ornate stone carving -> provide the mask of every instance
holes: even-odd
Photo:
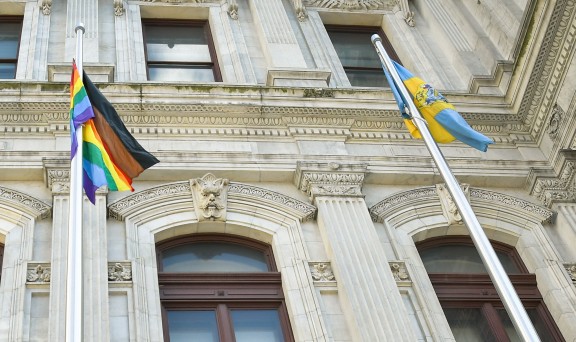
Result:
[[[304,6],[302,0],[292,0],[293,5],[296,12],[296,15],[299,21],[301,21],[301,22],[307,19],[308,15],[307,14]]]
[[[126,281],[132,281],[132,276],[131,263],[129,262],[108,262],[108,280],[113,282]]]
[[[408,0],[397,0],[398,5],[400,9],[403,14],[404,21],[411,27],[415,26],[414,16],[414,12],[410,10],[408,2]]]
[[[0,186],[0,203],[4,202],[8,202],[10,206],[17,208],[27,213],[33,217],[37,219],[43,219],[49,217],[51,214],[51,206],[31,196],[25,194],[18,191],[6,188]]]
[[[565,263],[564,266],[568,274],[568,275],[576,287],[576,263]]]
[[[562,153],[564,160],[558,176],[554,177],[554,175],[550,173],[539,174],[538,170],[532,170],[529,179],[532,179],[532,189],[531,194],[537,197],[544,205],[549,207],[556,202],[572,202],[576,201],[576,152],[572,151],[567,151]]]
[[[134,208],[144,203],[161,202],[169,198],[182,197],[192,202],[190,183],[188,182],[177,182],[163,185],[138,192],[112,203],[108,207],[108,211],[109,217],[119,220],[123,220],[126,216],[130,214]]]
[[[396,282],[410,282],[411,280],[404,262],[402,261],[390,261],[389,264],[392,274]]]
[[[43,14],[45,15],[49,15],[51,14],[52,0],[42,0],[40,6]]]
[[[116,16],[121,16],[124,14],[125,10],[123,0],[113,0],[114,12]]]
[[[315,217],[316,207],[312,205],[302,202],[293,198],[274,191],[250,185],[239,183],[231,183],[228,188],[228,192],[231,197],[234,194],[241,194],[247,196],[268,200],[282,205],[288,207],[296,212],[298,216],[300,216],[302,221],[306,221]]]
[[[308,194],[312,199],[317,196],[333,196],[356,197],[362,197],[361,189],[367,164],[343,164],[335,162],[329,163],[313,163],[299,162],[297,168],[295,179],[295,183],[300,190]]]
[[[326,88],[306,88],[308,89],[304,89],[304,97],[307,98],[311,98],[309,97],[316,98],[327,98],[334,97],[334,93],[333,90]]]
[[[512,196],[492,191],[469,187],[469,194],[472,205],[480,205],[481,202],[490,203],[490,206],[495,208],[506,207],[522,211],[526,217],[531,217],[536,220],[542,222],[550,222],[555,216],[554,212],[546,208]],[[375,222],[383,222],[385,218],[408,207],[418,205],[428,201],[438,201],[439,197],[435,187],[430,186],[415,189],[394,194],[376,204],[370,208],[370,214]]]
[[[444,215],[447,219],[448,225],[457,224],[462,224],[462,218],[454,201],[447,188],[445,184],[437,184],[436,189],[440,198]],[[461,187],[464,193],[469,201],[469,184],[461,184]]]
[[[229,183],[228,179],[217,178],[212,174],[208,173],[201,178],[191,180],[192,193],[194,198],[194,202],[197,215],[199,221],[211,220],[226,221],[227,190],[227,186]]]
[[[396,0],[306,0],[306,5],[310,7],[327,8],[331,9],[350,10],[389,10],[393,9],[396,4]]]
[[[557,104],[556,103],[552,110],[548,126],[548,133],[552,139],[556,138],[561,127],[562,118],[564,117],[564,112],[561,107]]]
[[[236,20],[238,19],[238,9],[239,11],[238,5],[236,0],[228,0],[228,5],[227,12],[231,19]]]
[[[29,263],[26,277],[26,281],[30,283],[43,283],[50,282],[51,271],[49,263]]]
[[[313,281],[316,282],[335,282],[336,280],[330,264],[329,262],[309,262],[309,265]]]

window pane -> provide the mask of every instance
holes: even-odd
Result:
[[[20,23],[0,23],[0,59],[16,59],[21,28]]]
[[[382,69],[375,70],[346,70],[347,76],[352,86],[365,87],[387,87],[388,83]]]
[[[279,342],[284,341],[278,313],[278,310],[231,310],[231,314],[236,338],[236,342],[252,342],[256,341],[263,342]]]
[[[187,342],[191,341],[198,342],[219,342],[219,337],[216,322],[216,316],[214,311],[167,311],[170,342]]]
[[[553,337],[547,326],[538,314],[536,309],[526,309],[528,315],[539,337],[542,342],[554,342],[556,341]],[[505,309],[498,309],[497,311],[500,318],[510,339],[511,342],[521,342],[522,340],[518,335],[514,326]]]
[[[210,82],[214,82],[215,80],[212,66],[196,66],[172,64],[168,65],[158,65],[148,64],[149,80],[154,81],[165,81]]]
[[[183,26],[146,26],[146,39],[147,55],[148,61],[187,62],[211,62],[211,59],[203,27]]]
[[[15,77],[16,65],[12,63],[0,63],[0,79],[14,79]]]
[[[421,258],[428,273],[487,273],[485,268],[477,251],[474,246],[468,245],[444,245],[425,249],[420,251]],[[507,273],[520,273],[519,269],[511,258],[507,254],[496,251],[498,257]]]
[[[195,243],[174,247],[167,250],[162,253],[163,272],[267,272],[268,268],[264,254],[260,251],[239,245],[220,243]]]
[[[381,63],[374,47],[371,42],[371,35],[378,32],[333,32],[328,32],[328,33],[335,49],[341,62],[344,67],[358,67],[381,68]]]
[[[444,309],[444,312],[456,341],[459,342],[487,342],[496,341],[494,336],[488,325],[486,320],[482,314],[480,309],[459,309],[453,308],[455,309]]]

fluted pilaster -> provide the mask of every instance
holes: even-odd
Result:
[[[363,182],[366,165],[343,165],[335,163],[326,164],[312,163],[299,163],[296,178],[298,186],[309,194],[318,208],[318,226],[332,262],[343,307],[355,341],[414,341],[415,337],[411,329],[406,311],[384,252],[360,190]]]

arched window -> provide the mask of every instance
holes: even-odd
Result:
[[[172,342],[189,341],[226,342],[230,341],[243,342],[261,341],[268,342],[293,341],[281,284],[281,274],[277,272],[270,246],[254,240],[227,235],[195,234],[162,242],[157,245],[158,275],[163,316],[164,340]]]
[[[417,248],[456,340],[468,342],[483,341],[521,341],[486,271],[478,253],[470,238],[466,236],[432,238],[417,244]],[[536,275],[528,273],[515,248],[498,242],[490,241],[509,277],[542,341],[564,341],[547,309],[537,288]]]

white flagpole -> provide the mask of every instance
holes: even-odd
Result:
[[[513,286],[480,224],[457,181],[446,162],[439,148],[428,129],[426,122],[414,104],[408,91],[404,86],[402,81],[381,43],[381,38],[375,34],[371,39],[383,63],[389,72],[406,102],[409,112],[412,116],[412,121],[419,130],[426,145],[445,182],[448,189],[458,209],[474,243],[502,301],[520,337],[525,341],[536,342],[540,341],[539,337],[524,308]]]
[[[75,157],[71,162],[70,185],[70,193],[68,235],[67,264],[66,301],[66,312],[65,316],[66,330],[66,342],[82,342],[83,320],[83,302],[82,279],[82,221],[83,217],[82,213],[83,209],[83,169],[82,165],[83,147],[83,126],[79,126],[76,131],[78,146]],[[77,35],[76,46],[76,64],[81,80],[83,76],[83,35],[85,30],[83,24],[79,23],[75,30]]]

